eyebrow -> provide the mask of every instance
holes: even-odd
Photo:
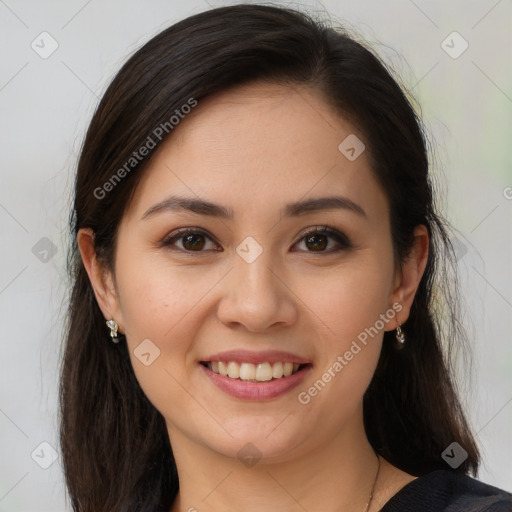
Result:
[[[141,216],[141,221],[162,212],[174,212],[187,211],[201,215],[230,220],[234,219],[234,212],[229,208],[201,199],[172,196],[159,202],[152,206]],[[330,196],[289,203],[282,209],[283,217],[296,217],[320,211],[339,209],[350,211],[366,218],[367,216],[363,208],[346,197],[338,196]]]

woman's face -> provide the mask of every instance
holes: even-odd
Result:
[[[362,398],[377,365],[384,330],[391,330],[404,320],[398,300],[387,200],[372,174],[362,135],[330,108],[317,94],[307,89],[254,83],[201,102],[174,130],[149,166],[119,227],[115,267],[117,302],[111,312],[125,334],[135,374],[145,394],[165,418],[172,442],[191,442],[234,458],[243,447],[271,460],[283,460],[311,450],[345,430],[360,427]],[[279,363],[303,364],[295,375],[282,377],[290,367]],[[178,196],[185,204],[202,201],[215,206],[179,207]],[[326,207],[309,201],[338,197]],[[215,373],[224,367],[216,362],[223,361],[231,377]],[[315,234],[326,225],[331,232]],[[244,378],[234,378],[240,370]]]

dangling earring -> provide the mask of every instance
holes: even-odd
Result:
[[[110,331],[110,336],[112,340],[113,343],[117,343],[119,342],[118,333],[118,324],[112,319],[105,322]]]
[[[401,328],[399,324],[396,329],[396,341],[402,345],[405,343],[405,336]]]

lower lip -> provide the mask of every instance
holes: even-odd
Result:
[[[284,394],[300,384],[312,366],[310,365],[305,366],[291,376],[274,379],[270,381],[258,382],[244,381],[223,376],[214,372],[200,363],[201,368],[214,384],[218,386],[221,390],[234,397],[246,400],[259,401],[275,398]]]

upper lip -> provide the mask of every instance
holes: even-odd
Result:
[[[239,349],[241,350],[233,350],[217,353],[201,360],[203,362],[221,361],[226,362],[232,361],[240,364],[244,362],[248,363],[257,364],[267,362],[271,363],[280,362],[289,362],[299,364],[307,364],[312,361],[289,352],[273,350],[257,352]]]

